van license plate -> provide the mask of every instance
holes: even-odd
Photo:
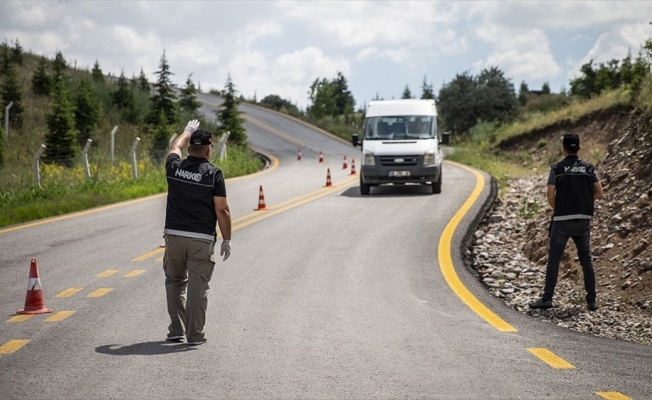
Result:
[[[411,173],[410,171],[389,171],[389,177],[408,177],[412,174]]]

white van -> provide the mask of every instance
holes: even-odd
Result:
[[[415,183],[431,185],[433,193],[440,193],[442,185],[442,168],[443,156],[441,146],[448,143],[449,135],[440,133],[437,124],[437,112],[434,100],[401,99],[403,100],[371,101],[366,111],[362,139],[355,134],[351,137],[353,145],[362,147],[362,159],[360,175],[360,191],[362,195],[369,195],[371,186],[390,183],[394,184]]]

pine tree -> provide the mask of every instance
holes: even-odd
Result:
[[[1,45],[0,44],[0,49],[2,49],[2,52],[0,54],[0,72],[2,75],[6,75],[9,69],[10,63],[11,65],[11,60],[9,48],[8,44],[6,42]]]
[[[35,95],[42,96],[46,96],[50,95],[52,87],[52,77],[48,74],[47,69],[47,63],[45,58],[41,58],[38,65],[37,69],[34,74],[32,78],[32,91]]]
[[[75,127],[78,133],[78,141],[80,146],[84,146],[88,139],[93,139],[93,132],[97,127],[100,121],[100,109],[98,101],[91,89],[89,81],[85,78],[81,80],[77,90],[77,94],[75,104]]]
[[[19,39],[16,39],[14,47],[12,48],[11,57],[11,61],[16,65],[22,65],[23,63],[23,49],[18,40]]]
[[[181,109],[193,115],[196,115],[197,111],[201,106],[201,103],[197,100],[196,96],[197,90],[194,85],[191,79],[192,74],[190,74],[186,82],[185,87],[181,89],[181,93],[179,101],[179,105]]]
[[[128,81],[124,74],[124,71],[121,71],[121,74],[116,84],[117,88],[115,92],[113,92],[112,97],[112,104],[118,108],[122,110],[126,110],[134,107],[135,102],[133,93]]]
[[[403,91],[401,99],[412,99],[412,95],[410,90],[407,84],[406,85]]]
[[[518,99],[519,103],[523,106],[527,103],[529,95],[529,88],[525,81],[522,81],[520,85],[519,93],[518,95]]]
[[[97,59],[96,61],[91,72],[92,78],[94,82],[99,83],[104,83],[105,78],[103,72],[100,67]]]
[[[142,91],[146,93],[149,93],[150,89],[150,84],[141,66],[140,74],[138,78],[138,88]]]
[[[2,108],[0,111],[4,114],[7,106],[12,102],[14,103],[9,111],[9,121],[12,128],[21,128],[23,123],[24,109],[22,102],[22,91],[13,64],[9,64],[5,79],[2,88],[1,97],[2,95]]]
[[[173,126],[168,123],[165,114],[161,113],[158,119],[159,122],[153,126],[153,143],[149,154],[156,164],[160,164],[164,159],[168,149],[169,140],[174,134]]]
[[[433,91],[433,86],[427,82],[426,76],[425,75],[423,80],[422,87],[422,92],[421,99],[435,99],[434,90]]]
[[[57,51],[53,63],[54,74],[56,78],[57,77],[63,74],[68,67],[67,63],[61,52],[62,51]]]
[[[174,91],[174,86],[171,80],[171,72],[164,52],[161,58],[159,68],[155,73],[158,77],[157,82],[153,85],[155,90],[155,94],[151,99],[152,106],[147,122],[153,125],[159,124],[160,115],[165,115],[167,123],[173,125],[177,123],[178,118],[177,116],[176,95]]]
[[[46,147],[44,157],[45,162],[55,163],[69,167],[72,166],[75,155],[75,149],[73,145],[76,139],[74,108],[68,97],[64,76],[58,76],[55,81],[53,93],[53,99],[50,107],[50,111],[46,116],[48,131],[45,136],[45,143]]]
[[[239,103],[235,86],[233,83],[229,74],[227,78],[227,82],[225,88],[224,100],[223,105],[223,109],[216,112],[216,115],[221,125],[218,129],[218,133],[230,132],[228,142],[238,145],[246,144],[247,139],[246,132],[243,125],[244,121],[240,114],[238,107]]]

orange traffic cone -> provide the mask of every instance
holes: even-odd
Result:
[[[301,149],[298,149],[297,158],[297,160],[300,160],[298,161],[302,160],[302,154]]]
[[[355,161],[356,160],[352,159],[351,168],[351,175],[355,175],[356,173],[355,165]]]
[[[33,314],[50,313],[53,311],[45,307],[43,295],[36,260],[32,258],[31,263],[25,304],[25,308],[17,311],[17,314]]]
[[[324,156],[322,151],[320,151],[319,158],[319,163],[323,163],[324,161]]]
[[[327,171],[327,178],[325,187],[329,187],[332,186],[331,176],[330,172],[330,168],[328,168]]]
[[[267,209],[264,196],[263,189],[262,185],[260,185],[259,190],[259,195],[258,208],[254,209],[257,210],[265,210]]]
[[[342,169],[348,169],[348,167],[346,155],[344,155],[343,160],[343,165]]]

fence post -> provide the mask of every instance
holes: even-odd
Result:
[[[218,147],[217,151],[219,159],[221,160],[226,159],[227,156],[226,145],[230,132],[226,131],[221,137],[218,142]]]
[[[4,137],[5,143],[8,143],[9,129],[9,112],[11,108],[13,105],[13,101],[12,101],[6,106],[5,111],[5,139]]]
[[[34,170],[36,185],[41,188],[40,166],[40,158],[44,151],[46,147],[44,144],[41,144],[34,157]]]
[[[84,166],[84,170],[86,178],[86,180],[89,180],[91,176],[90,173],[90,168],[88,160],[88,152],[92,143],[92,139],[88,138],[85,146],[82,152],[82,159]]]
[[[136,153],[136,149],[140,141],[140,137],[136,137],[136,138],[131,148],[132,171],[132,175],[135,181],[138,177],[137,164]]]
[[[111,154],[111,165],[115,164],[114,163],[115,142],[115,135],[118,129],[118,127],[117,125],[112,129],[111,134],[111,144],[110,148]]]

